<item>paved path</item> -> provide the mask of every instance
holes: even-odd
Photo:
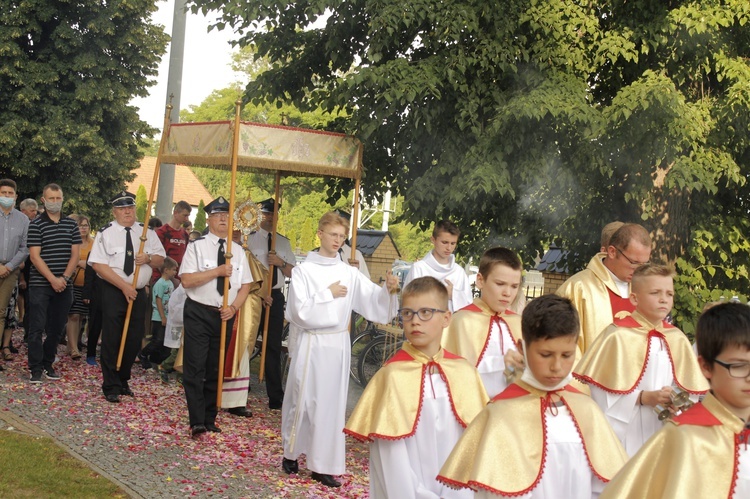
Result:
[[[121,404],[108,404],[100,393],[101,373],[98,367],[89,367],[83,360],[74,361],[64,355],[60,347],[61,359],[54,367],[63,377],[58,381],[45,380],[41,386],[29,384],[25,348],[11,361],[4,362],[5,371],[0,373],[0,424],[1,429],[35,435],[48,435],[69,452],[112,481],[133,497],[160,498],[166,497],[295,498],[355,498],[368,496],[367,449],[364,445],[347,440],[347,474],[340,478],[344,485],[339,489],[331,489],[313,482],[306,470],[297,475],[288,476],[281,471],[280,411],[269,411],[264,386],[258,384],[256,371],[252,383],[248,406],[255,416],[249,419],[220,414],[217,423],[224,431],[220,434],[208,434],[197,440],[190,439],[183,390],[177,383],[163,384],[152,370],[146,371],[135,365],[130,385],[136,396],[132,398],[124,397]],[[350,382],[349,412],[361,393],[361,388]],[[304,469],[304,457],[300,462],[300,470]]]

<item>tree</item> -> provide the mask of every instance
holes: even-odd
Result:
[[[148,202],[148,195],[146,189],[144,185],[140,185],[137,190],[135,204],[136,202],[136,217],[139,222],[145,223],[146,214]]]
[[[157,64],[165,49],[167,38],[161,27],[150,24],[149,18],[156,8],[153,0],[133,0],[126,2],[28,0],[3,2],[0,11],[3,20],[0,41],[0,176],[14,178],[18,183],[21,197],[38,197],[44,184],[54,182],[62,185],[69,210],[89,214],[96,225],[109,216],[105,202],[132,177],[130,171],[138,166],[139,148],[154,131],[138,117],[136,109],[127,103],[135,96],[145,96],[157,72]]]
[[[520,250],[528,263],[553,241],[571,250],[570,269],[579,269],[598,247],[598,231],[611,220],[641,221],[653,232],[656,258],[674,262],[679,270],[676,320],[687,330],[705,300],[727,289],[744,289],[750,284],[745,260],[750,224],[747,220],[750,126],[749,8],[744,0],[710,1],[627,2],[510,0],[498,6],[473,0],[400,2],[388,0],[297,1],[293,2],[194,0],[193,9],[219,12],[218,27],[229,26],[245,34],[237,40],[271,62],[271,67],[247,85],[245,99],[256,103],[281,99],[303,109],[343,110],[335,125],[365,142],[366,192],[379,193],[389,186],[406,199],[405,219],[425,229],[435,219],[450,217],[461,226],[469,243],[462,250],[470,254],[500,243]]]
[[[199,203],[193,229],[194,230],[201,232],[206,228],[206,219],[205,206],[202,198]]]

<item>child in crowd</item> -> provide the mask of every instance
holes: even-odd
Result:
[[[523,369],[523,357],[516,349],[515,345],[521,334],[521,317],[510,310],[520,288],[522,264],[517,255],[507,248],[497,247],[486,251],[480,260],[476,284],[481,293],[480,298],[475,298],[473,303],[456,312],[443,336],[443,348],[466,359],[477,368],[489,396],[493,398],[504,390],[508,384],[504,371],[508,368]]]
[[[657,405],[666,408],[670,405],[674,385],[692,394],[694,400],[708,389],[685,333],[663,320],[672,310],[674,290],[671,270],[663,265],[647,264],[635,270],[631,283],[631,301],[636,308],[632,315],[617,320],[598,336],[575,369],[576,378],[590,385],[592,397],[602,409],[628,454],[632,456],[663,424],[654,409]]]
[[[329,487],[338,487],[342,484],[332,476],[345,473],[345,442],[344,429],[351,353],[349,327],[351,314],[353,310],[374,322],[387,323],[396,315],[398,281],[389,271],[383,287],[378,286],[339,257],[338,250],[343,245],[349,231],[349,223],[335,212],[329,212],[319,220],[317,235],[321,243],[319,251],[308,253],[305,262],[293,268],[285,317],[290,323],[289,350],[291,362],[282,408],[282,440],[284,452],[282,467],[286,473],[298,473],[298,455],[306,454],[307,468],[311,470],[313,479]]]
[[[410,271],[404,281],[404,287],[413,279],[424,276],[432,276],[439,280],[447,287],[449,295],[449,309],[452,313],[472,303],[472,294],[467,275],[463,268],[456,264],[454,254],[460,234],[460,229],[453,223],[447,220],[442,220],[435,225],[431,239],[434,248],[421,260],[414,262]]]
[[[471,423],[441,470],[437,479],[448,485],[474,489],[478,499],[497,497],[552,498],[595,498],[626,461],[626,455],[617,438],[598,407],[590,398],[569,385],[576,352],[579,329],[578,315],[569,299],[547,294],[531,301],[522,312],[522,337],[517,346],[524,356],[526,366],[521,377],[493,400]]]
[[[172,280],[177,273],[178,265],[175,260],[169,257],[165,257],[161,270],[161,276],[152,287],[152,312],[151,339],[141,352],[140,358],[144,368],[152,363],[155,364],[161,364],[170,354],[170,349],[164,346],[164,339],[167,322],[167,317],[168,305],[171,295],[174,290],[174,286]]]
[[[159,370],[161,381],[165,383],[169,383],[169,375],[177,370],[176,379],[179,384],[182,384],[182,372],[181,363],[177,366],[179,350],[182,344],[184,329],[183,312],[186,299],[185,291],[181,284],[172,292],[168,304],[167,323],[164,336],[164,347],[168,348],[170,352],[168,357],[159,365]]]
[[[608,485],[601,498],[639,498],[647,497],[670,498],[696,497],[750,498],[750,451],[747,444],[750,431],[747,423],[750,419],[750,306],[738,303],[722,303],[704,312],[699,319],[696,333],[701,370],[709,381],[710,391],[703,401],[677,416],[647,442]]]
[[[447,288],[434,278],[428,276],[414,279],[402,291],[402,307],[399,311],[407,341],[399,351],[379,370],[368,384],[343,431],[356,439],[370,443],[370,497],[400,499],[473,497],[472,491],[453,490],[435,480],[440,468],[469,423],[483,409],[488,399],[476,369],[465,360],[441,348],[442,331],[450,323],[451,313],[447,310],[448,300]]]

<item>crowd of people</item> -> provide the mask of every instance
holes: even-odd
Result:
[[[345,435],[369,443],[371,498],[558,497],[750,497],[750,428],[750,306],[738,303],[708,304],[697,325],[695,346],[669,319],[674,300],[673,269],[651,260],[652,241],[647,230],[638,224],[614,222],[602,230],[601,249],[584,270],[569,278],[555,293],[524,302],[521,298],[523,263],[508,247],[489,248],[481,257],[476,283],[481,295],[474,298],[466,275],[454,258],[461,230],[449,220],[436,223],[432,236],[433,249],[412,267],[399,298],[399,281],[388,271],[380,286],[370,281],[364,261],[348,247],[349,221],[341,212],[327,212],[318,222],[319,247],[297,265],[288,240],[273,230],[279,206],[271,199],[259,203],[264,222],[250,235],[235,231],[227,200],[220,196],[206,206],[207,230],[193,237],[186,228],[191,209],[186,202],[176,203],[170,222],[145,229],[135,218],[135,196],[123,190],[111,199],[113,220],[92,236],[88,217],[62,214],[63,191],[56,183],[44,186],[40,215],[35,200],[23,200],[16,211],[15,182],[0,179],[0,308],[24,310],[13,296],[35,310],[24,318],[31,384],[60,378],[53,368],[58,344],[65,336],[69,356],[79,360],[82,318],[88,317],[87,363],[97,366],[96,349],[101,336],[102,393],[108,403],[133,395],[128,383],[134,362],[158,368],[164,381],[174,369],[181,369],[191,436],[222,431],[215,421],[220,410],[248,419],[249,358],[259,333],[267,338],[266,383],[269,410],[281,410],[282,471],[299,474],[302,455],[313,480],[337,488],[346,469]],[[398,316],[403,327],[405,343],[372,378],[347,422],[346,415],[350,361],[350,321],[353,311],[374,322],[387,323]],[[289,323],[289,375],[282,387],[281,339],[285,321]],[[3,357],[13,357],[11,334],[3,334]],[[14,328],[8,313],[3,331]]]

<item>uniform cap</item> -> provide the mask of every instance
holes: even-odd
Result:
[[[229,213],[229,203],[222,195],[208,204],[204,207],[204,211],[208,214],[219,213]]]
[[[118,193],[112,198],[108,202],[114,207],[124,207],[135,206],[135,200],[136,196],[133,194],[124,190]]]

